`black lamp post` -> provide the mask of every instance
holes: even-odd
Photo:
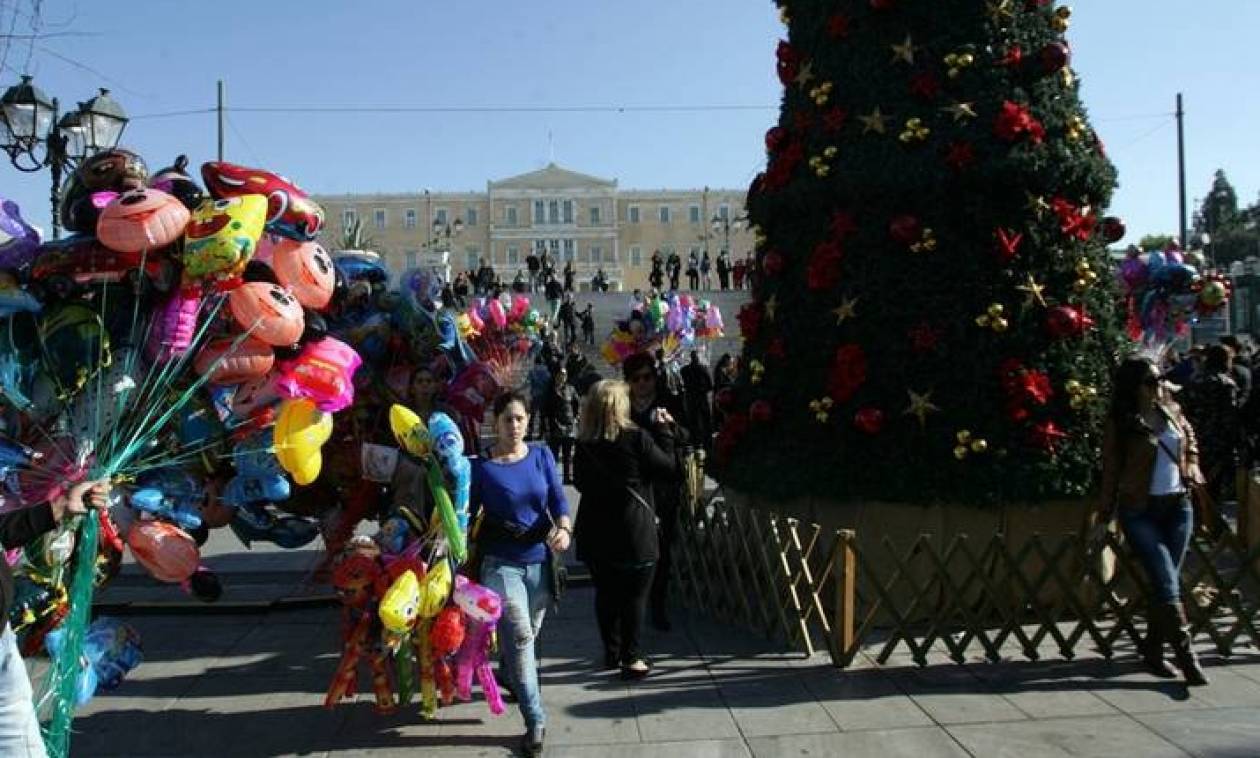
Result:
[[[32,81],[32,77],[23,74],[19,83],[9,88],[0,98],[0,146],[9,156],[13,166],[22,172],[36,172],[47,166],[51,169],[52,179],[51,191],[53,239],[60,237],[59,206],[63,171],[74,169],[79,162],[99,152],[115,148],[128,121],[125,111],[110,96],[108,90],[102,88],[97,96],[58,119],[59,100],[48,98]],[[42,158],[36,154],[42,144],[45,151]]]
[[[715,234],[722,234],[724,241],[722,249],[729,253],[730,251],[730,237],[732,229],[737,231],[742,229],[747,219],[742,216],[732,219],[728,217],[720,215],[715,215],[711,221],[711,225],[712,229]]]

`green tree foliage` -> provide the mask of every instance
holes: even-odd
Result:
[[[1162,250],[1166,249],[1169,244],[1176,240],[1175,235],[1165,234],[1150,234],[1142,237],[1138,243],[1139,248],[1147,251]]]
[[[1236,191],[1227,178],[1224,171],[1218,169],[1215,173],[1211,189],[1194,217],[1194,242],[1207,233],[1210,242],[1206,249],[1211,259],[1219,267],[1223,267],[1236,260],[1241,260],[1250,256],[1260,256],[1260,202],[1245,209],[1239,210]]]
[[[720,399],[728,417],[715,443],[715,471],[725,483],[765,495],[984,502],[1033,500],[1083,494],[1092,483],[1112,357],[1122,344],[1106,245],[1118,238],[1119,222],[1102,216],[1115,184],[1115,173],[1083,110],[1063,35],[1071,11],[1048,0],[780,0],[788,34],[777,50],[777,69],[784,86],[780,119],[766,136],[767,168],[751,185],[747,203],[758,234],[755,299],[738,314],[745,342],[740,383]]]

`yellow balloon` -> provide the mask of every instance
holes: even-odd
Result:
[[[420,582],[413,571],[407,570],[396,579],[386,591],[379,604],[379,615],[385,630],[397,634],[402,634],[411,629],[418,617],[421,599]]]
[[[247,194],[222,200],[206,199],[193,211],[190,222],[186,229],[183,251],[184,274],[186,278],[197,279],[211,275],[229,277],[240,273],[254,254],[267,218],[268,200],[267,195]]]
[[[429,570],[419,588],[418,617],[426,619],[435,618],[445,605],[451,593],[452,577],[449,561],[441,560]]]
[[[285,400],[276,421],[273,440],[278,461],[298,485],[306,485],[318,478],[322,465],[321,447],[330,438],[333,428],[332,415],[319,410],[311,400],[303,398]]]
[[[398,404],[393,404],[390,409],[390,427],[398,443],[413,456],[424,458],[432,453],[432,439],[422,419],[414,412],[405,406]]]

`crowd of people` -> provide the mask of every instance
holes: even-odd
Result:
[[[737,257],[733,260],[729,252],[723,248],[713,260],[707,250],[699,254],[694,251],[689,253],[685,265],[678,253],[673,251],[666,257],[658,250],[654,251],[650,259],[649,285],[655,290],[664,291],[667,282],[669,291],[680,291],[681,277],[685,270],[687,280],[687,288],[692,291],[707,291],[715,289],[713,275],[717,277],[717,288],[723,291],[751,289],[754,269],[754,260],[751,251],[741,258]]]

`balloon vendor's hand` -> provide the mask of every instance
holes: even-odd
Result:
[[[571,532],[568,526],[559,526],[552,529],[547,539],[548,547],[555,552],[563,552],[567,550],[571,543]]]
[[[88,508],[108,508],[111,489],[110,482],[106,479],[92,481],[85,481],[77,483],[66,493],[55,499],[52,504],[54,517],[59,522],[68,514],[73,515],[80,515],[86,513]]]

